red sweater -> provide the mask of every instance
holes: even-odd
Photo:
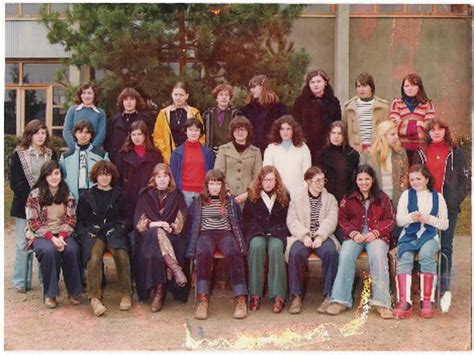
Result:
[[[190,192],[201,192],[205,179],[205,163],[200,142],[190,142],[187,140],[184,144],[184,154],[182,170],[182,190]]]
[[[434,188],[437,192],[442,193],[443,182],[445,174],[445,165],[446,159],[449,153],[450,149],[446,143],[444,141],[437,143],[431,143],[426,151],[426,155],[427,159],[426,162],[426,166],[434,178]]]

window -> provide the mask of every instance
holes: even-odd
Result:
[[[10,64],[8,62],[5,66],[5,83],[9,84],[10,83],[19,83],[19,65],[18,63],[14,63]]]
[[[16,102],[17,96],[17,90],[13,89],[5,90],[4,111],[4,130],[5,134],[11,134],[16,135],[16,112],[17,106]]]
[[[57,71],[61,68],[61,65],[56,63],[48,63],[40,64],[36,63],[26,64],[25,62],[23,69],[23,81],[26,83],[46,83],[55,81],[55,75]]]
[[[367,15],[372,16],[382,15],[399,16],[434,16],[447,17],[470,16],[471,10],[469,5],[425,4],[379,4],[375,5],[367,4],[358,4],[356,5],[350,5],[351,15],[358,16],[358,15],[363,16]]]
[[[14,4],[5,4],[5,14],[7,19],[12,18],[39,18],[41,9],[46,4],[48,13],[59,12],[63,12],[71,4],[65,3],[55,3],[51,4],[45,3],[18,3]]]

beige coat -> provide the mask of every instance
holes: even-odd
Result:
[[[262,165],[262,158],[260,149],[252,145],[246,148],[240,155],[231,141],[225,144],[220,146],[216,158],[214,168],[220,170],[224,173],[227,186],[231,194],[235,196],[245,192],[252,181],[257,177]]]
[[[348,101],[344,104],[343,109],[342,120],[347,123],[349,142],[350,146],[352,147],[360,153],[361,153],[359,127],[357,116],[357,108],[356,103],[357,95]],[[373,130],[383,121],[388,119],[389,113],[389,109],[388,102],[374,95],[374,102],[372,119],[373,119]]]
[[[290,200],[290,203],[287,218],[287,226],[291,234],[287,239],[287,247],[285,253],[285,258],[288,263],[289,252],[293,243],[297,241],[303,242],[305,237],[310,236],[311,214],[311,209],[307,186],[303,191]],[[324,242],[327,238],[331,238],[335,244],[337,250],[339,251],[340,247],[340,243],[333,234],[336,229],[338,220],[338,204],[335,197],[324,189],[322,192],[321,208],[319,217],[320,225],[317,231],[318,237]]]

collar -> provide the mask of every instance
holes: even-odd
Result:
[[[173,104],[168,107],[170,107],[170,111],[174,111],[178,109],[185,109],[183,110],[188,111],[188,105],[186,105],[182,107],[177,107]]]
[[[41,155],[44,155],[45,153],[44,149],[42,148],[40,149],[40,153],[37,153],[37,152],[33,147],[31,144],[28,149],[27,150],[27,151],[29,155],[33,155],[37,157]]]
[[[82,103],[78,105],[75,110],[78,111],[84,108],[86,108],[83,103]],[[95,105],[90,106],[92,107],[88,107],[90,108],[96,112],[96,113],[100,113],[100,112]]]

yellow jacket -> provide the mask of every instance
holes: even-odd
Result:
[[[175,105],[170,105],[161,110],[160,111],[156,119],[153,134],[153,141],[156,148],[160,150],[163,156],[165,164],[169,164],[171,153],[176,147],[176,146],[171,133],[170,122],[170,112],[176,109]],[[198,109],[187,105],[183,107],[187,113],[187,118],[196,118],[203,123],[202,119]],[[205,137],[204,132],[199,140],[201,144],[205,144]]]

